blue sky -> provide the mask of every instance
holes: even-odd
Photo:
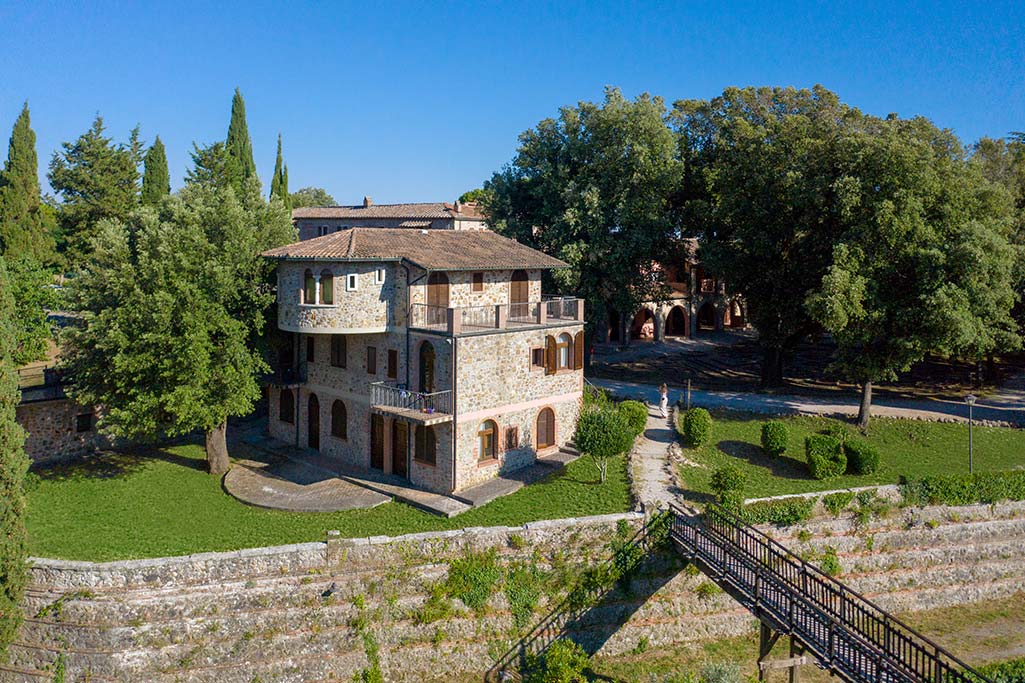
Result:
[[[618,85],[630,97],[647,90],[667,100],[713,97],[729,85],[826,85],[845,101],[874,114],[924,115],[969,141],[1025,128],[1025,3],[761,2],[739,3],[341,3],[117,3],[64,3],[0,1],[0,136],[5,140],[24,99],[30,102],[43,172],[59,142],[76,138],[100,111],[111,133],[123,140],[137,122],[148,142],[158,133],[167,145],[173,185],[180,186],[192,141],[207,142],[225,137],[233,88],[242,87],[260,176],[268,185],[278,131],[283,134],[291,187],[322,185],[342,203],[355,203],[368,193],[378,202],[449,200],[481,183],[514,155],[518,134],[566,104],[601,98],[604,85]]]

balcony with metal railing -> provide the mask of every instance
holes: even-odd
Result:
[[[545,297],[542,301],[481,306],[445,307],[419,303],[411,304],[409,326],[413,329],[433,331],[451,336],[457,336],[506,330],[519,330],[524,328],[554,326],[584,322],[584,300],[573,297]]]
[[[412,391],[400,383],[374,382],[370,384],[371,406],[373,411],[401,418],[425,425],[442,423],[452,420],[452,391],[440,391],[428,393]]]

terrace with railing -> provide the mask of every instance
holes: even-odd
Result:
[[[411,328],[442,333],[452,336],[507,330],[560,325],[569,323],[584,322],[584,300],[573,297],[545,297],[543,301],[482,306],[455,307],[451,308],[419,303],[412,304],[409,324]]]
[[[412,391],[401,384],[384,382],[374,382],[370,384],[372,410],[401,417],[425,424],[433,424],[450,420],[452,413],[452,394],[450,390],[427,393]]]

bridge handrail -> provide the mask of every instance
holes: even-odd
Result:
[[[852,628],[871,645],[880,649],[910,672],[927,680],[945,683],[946,678],[938,676],[935,669],[942,668],[967,680],[983,682],[989,680],[958,658],[857,592],[851,589],[798,556],[770,537],[721,508],[710,506],[705,512],[705,528],[745,553],[755,566],[765,567],[771,571],[768,575],[773,584],[781,581],[804,602],[823,611],[843,626]],[[674,533],[678,521],[696,528],[696,516],[673,505]],[[923,670],[922,665],[928,665],[929,670]],[[757,575],[765,573],[753,570]]]

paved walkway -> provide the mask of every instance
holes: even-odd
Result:
[[[856,416],[858,411],[858,398],[829,398],[736,392],[691,390],[691,404],[709,408],[722,408],[768,414],[807,414]],[[967,407],[962,401],[946,400],[877,398],[873,401],[872,416],[882,416],[967,422]],[[1025,389],[1013,384],[995,394],[979,400],[974,407],[973,414],[976,420],[998,421],[1025,425]],[[641,398],[649,403],[658,402],[658,386],[596,378],[588,380],[595,385],[605,388],[618,395]],[[682,392],[674,387],[669,394],[671,403],[682,397]]]
[[[645,429],[635,446],[631,456],[631,469],[635,492],[639,502],[646,508],[663,506],[675,501],[675,496],[671,493],[672,481],[671,466],[668,455],[669,449],[676,439],[675,432],[669,418],[661,417],[657,406],[648,405],[648,417]]]
[[[306,512],[327,512],[374,507],[390,501],[391,497],[332,476],[318,469],[299,462],[287,460],[272,464],[268,464],[251,461],[237,463],[225,477],[223,484],[228,493],[242,501],[255,506],[273,509]]]

